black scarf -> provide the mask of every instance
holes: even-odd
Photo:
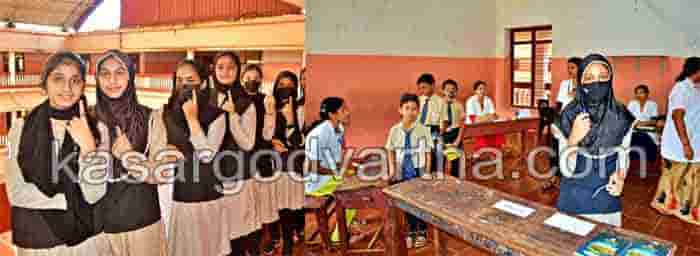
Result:
[[[579,86],[577,86],[575,98],[572,103],[568,104],[562,112],[557,124],[565,136],[569,137],[571,133],[574,121],[577,115],[583,112],[588,112],[590,115],[592,126],[590,131],[578,145],[582,147],[588,152],[594,154],[605,154],[611,152],[612,148],[620,145],[635,119],[623,104],[617,102],[614,96],[612,83],[613,79],[613,73],[612,66],[608,60],[602,55],[594,54],[588,56],[583,60],[578,69],[578,76]],[[581,81],[586,67],[595,62],[601,62],[607,64],[610,69],[610,80],[606,82],[596,82],[592,84],[582,84]]]
[[[63,194],[67,203],[67,211],[41,211],[41,215],[50,227],[55,236],[69,246],[76,245],[94,235],[95,231],[92,206],[88,204],[83,195],[78,183],[71,180],[71,176],[79,178],[78,154],[80,150],[78,146],[67,131],[58,155],[58,162],[69,157],[73,153],[74,160],[70,161],[67,168],[59,170],[55,183],[52,176],[54,153],[54,138],[50,119],[69,120],[79,115],[79,107],[78,103],[66,110],[58,110],[51,107],[47,99],[28,114],[21,135],[18,156],[17,160],[23,177],[26,182],[33,184],[46,196],[52,197],[58,194]],[[98,134],[94,120],[87,117],[94,137]],[[84,95],[79,102],[86,104]],[[72,173],[68,173],[70,167]]]
[[[194,162],[194,148],[189,139],[191,135],[182,107],[185,102],[190,98],[192,89],[188,86],[178,89],[174,86],[169,102],[164,109],[163,117],[167,133],[167,138],[168,144],[174,145],[185,157],[184,170],[177,170],[177,176],[180,176],[179,172],[184,172],[184,181],[176,180],[173,195],[173,200],[181,202],[198,202],[214,200],[221,197],[221,194],[215,190],[219,182],[214,175],[211,164],[204,164],[200,162],[199,167],[200,182],[194,182],[193,178]],[[210,124],[225,112],[217,107],[210,104],[209,86],[197,91],[198,115],[199,122],[205,134],[207,133]]]
[[[96,110],[98,119],[106,124],[109,129],[110,140],[113,144],[116,138],[116,128],[119,127],[126,135],[135,150],[141,152],[145,151],[147,142],[148,126],[148,119],[151,111],[149,108],[139,104],[137,99],[135,81],[135,69],[133,64],[127,56],[117,51],[110,50],[106,54],[97,64],[97,74],[101,69],[103,62],[110,58],[115,58],[125,65],[129,74],[129,81],[126,89],[119,98],[114,99],[107,96],[101,88],[99,79],[96,80],[97,84],[97,99]]]

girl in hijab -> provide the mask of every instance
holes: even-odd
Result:
[[[102,136],[105,140],[106,148],[111,150],[114,159],[111,170],[112,179],[108,186],[107,194],[104,199],[100,202],[97,215],[102,219],[103,228],[109,240],[114,255],[130,255],[159,256],[164,248],[163,229],[159,204],[157,185],[140,182],[129,174],[120,159],[124,153],[131,152],[146,153],[148,132],[148,121],[151,113],[150,109],[138,103],[134,81],[135,75],[135,67],[128,56],[117,50],[109,50],[97,63],[96,69],[97,79],[97,103],[95,107],[95,111]]]
[[[565,107],[558,121],[553,124],[553,134],[559,140],[560,158],[560,169],[563,175],[560,186],[560,192],[556,208],[565,213],[580,215],[587,218],[619,227],[622,223],[622,208],[620,199],[628,166],[628,156],[634,118],[624,105],[616,101],[613,92],[613,69],[607,58],[597,53],[585,57],[578,69],[578,80],[575,99]]]
[[[40,255],[74,256],[83,255],[110,255],[108,242],[101,235],[100,225],[94,215],[95,203],[103,197],[106,191],[106,187],[103,182],[94,180],[86,181],[84,177],[106,176],[108,154],[95,153],[99,140],[95,121],[86,114],[86,103],[84,95],[86,68],[79,56],[69,52],[59,52],[49,58],[42,73],[40,86],[48,99],[33,109],[24,120],[17,120],[9,134],[12,155],[7,159],[8,178],[7,182],[9,199],[12,209],[12,228],[13,242],[17,247],[17,255],[23,256]]]
[[[251,123],[245,125],[250,131],[253,143],[249,150],[243,149],[246,161],[250,166],[243,167],[249,175],[257,180],[252,187],[255,200],[255,219],[258,226],[266,225],[265,229],[270,230],[267,225],[279,220],[276,189],[276,182],[261,181],[261,178],[270,178],[273,174],[271,158],[267,156],[252,158],[255,153],[265,150],[272,150],[271,141],[274,135],[276,114],[275,101],[272,96],[265,96],[259,92],[263,77],[262,71],[258,65],[248,64],[242,72],[242,86],[233,88],[232,93],[235,102],[234,111],[243,116],[251,116]],[[258,255],[263,230],[258,230],[244,238],[244,245],[250,255]]]
[[[221,109],[209,104],[209,87],[206,81],[207,74],[204,68],[194,61],[186,60],[179,63],[173,78],[174,82],[173,92],[163,109],[154,111],[151,115],[148,138],[148,150],[151,161],[163,159],[164,155],[172,154],[179,155],[173,189],[173,198],[168,235],[168,255],[174,256],[209,255],[228,255],[231,251],[228,238],[224,234],[227,220],[222,218],[223,205],[220,180],[214,167],[214,155],[219,151],[224,137],[226,120]]]
[[[275,98],[277,113],[275,133],[272,143],[274,149],[282,155],[282,165],[278,168],[282,173],[278,182],[277,193],[281,220],[273,228],[273,232],[280,229],[279,223],[282,224],[283,255],[292,255],[294,239],[294,234],[300,234],[304,226],[304,215],[303,211],[304,197],[304,185],[301,179],[303,175],[302,170],[304,158],[303,154],[304,142],[303,130],[299,119],[297,110],[302,107],[298,104],[298,80],[295,74],[289,71],[282,71],[277,77],[273,86],[273,94]],[[293,163],[288,161],[289,157],[294,157]]]
[[[225,111],[227,132],[224,136],[222,149],[241,154],[236,156],[226,155],[220,159],[221,172],[224,177],[222,184],[225,190],[223,217],[227,224],[226,231],[232,250],[231,255],[259,255],[260,233],[262,224],[257,215],[258,201],[262,199],[256,193],[258,185],[253,178],[254,173],[249,163],[253,151],[256,146],[260,147],[259,139],[262,135],[262,130],[272,130],[274,123],[273,119],[261,116],[264,107],[252,104],[254,97],[244,92],[238,78],[240,71],[240,62],[237,55],[231,52],[224,52],[218,54],[214,61],[215,65],[215,72],[212,78],[216,86],[212,90],[217,97],[216,105]],[[256,72],[256,81],[261,80],[261,73]],[[261,96],[257,92],[257,88],[253,88],[254,95]],[[268,128],[263,128],[262,122]]]
[[[229,92],[235,88],[240,88],[241,63],[239,57],[233,52],[220,52],[215,56],[213,61],[214,65],[214,75],[211,77],[213,81],[212,95],[215,95],[212,102],[217,106],[222,107],[228,100]]]

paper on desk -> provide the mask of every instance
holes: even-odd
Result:
[[[535,212],[535,210],[531,208],[506,200],[501,200],[492,206],[495,208],[522,218],[525,218],[529,216],[533,213]]]
[[[556,213],[545,221],[546,225],[560,229],[564,231],[572,233],[581,236],[586,236],[594,229],[596,225],[592,223],[585,221],[566,215],[560,213]]]

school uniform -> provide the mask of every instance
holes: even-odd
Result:
[[[593,154],[582,151],[575,153],[573,157],[567,157],[568,140],[556,126],[552,126],[552,131],[558,143],[560,159],[559,168],[561,175],[559,197],[557,201],[557,209],[565,213],[578,215],[596,221],[620,227],[622,223],[622,202],[620,197],[610,195],[605,187],[608,183],[611,175],[620,170],[625,170],[629,168],[629,156],[627,151],[618,151],[601,154]],[[621,145],[621,149],[630,147],[633,130],[629,129],[625,136]]]
[[[552,132],[559,143],[560,159],[559,163],[562,176],[560,183],[557,209],[562,212],[581,216],[599,222],[619,227],[622,225],[622,202],[619,195],[613,195],[607,190],[607,185],[612,185],[616,189],[623,189],[623,184],[612,184],[610,180],[614,178],[621,183],[629,167],[629,150],[635,119],[625,106],[616,100],[613,93],[613,73],[611,69],[608,80],[598,81],[593,85],[582,85],[589,87],[587,92],[582,87],[577,88],[575,99],[565,107],[556,123],[552,125]],[[573,132],[576,117],[582,114],[587,114],[591,124],[591,128],[575,147],[570,147],[568,141]],[[610,67],[609,61],[602,55],[595,54],[585,57],[579,69],[579,77],[584,77],[583,73],[590,64],[601,63]]]
[[[90,170],[87,168],[91,163],[86,158],[76,157],[65,166],[59,177],[60,183],[45,184],[40,179],[31,176],[43,172],[51,177],[51,169],[26,169],[32,166],[38,167],[52,159],[30,159],[32,156],[21,153],[29,147],[40,147],[48,151],[45,158],[67,159],[71,152],[79,152],[79,148],[59,121],[50,118],[48,100],[30,112],[26,120],[16,120],[9,134],[12,155],[7,160],[7,189],[12,215],[12,240],[17,249],[17,255],[22,256],[49,255],[55,256],[110,255],[109,244],[99,229],[94,217],[94,205],[106,194],[106,186],[102,183],[93,185],[88,182],[73,183],[66,174],[70,172],[66,168],[70,168],[77,177],[83,177],[85,171],[90,171],[96,176],[98,169]],[[37,141],[31,145],[23,144],[24,139]],[[30,131],[37,128],[42,131]],[[106,175],[106,168],[101,171]]]
[[[557,102],[561,102],[562,104],[562,110],[575,98],[569,95],[569,93],[575,90],[573,80],[569,79],[568,79],[561,82],[556,100]]]
[[[465,123],[467,125],[476,123],[476,117],[482,117],[487,115],[496,114],[495,106],[492,100],[488,96],[484,96],[483,103],[483,107],[477,95],[472,95],[466,102],[466,116]],[[492,135],[490,136],[483,136],[475,137],[475,141],[474,150],[475,152],[483,148],[490,147],[501,148],[505,142],[505,135]]]
[[[654,199],[650,205],[655,208],[676,216],[687,222],[700,225],[700,125],[700,103],[700,89],[691,80],[687,79],[677,83],[673,88],[669,97],[667,118],[661,141],[661,153],[665,162]],[[671,113],[679,109],[685,110],[685,124],[690,144],[695,153],[694,159],[687,159],[684,153],[683,146]]]
[[[228,219],[223,218],[224,207],[221,190],[221,181],[217,178],[212,165],[212,158],[219,151],[225,132],[225,116],[221,114],[200,121],[204,134],[198,136],[189,134],[186,122],[178,119],[177,115],[171,110],[155,110],[150,118],[148,139],[149,143],[149,157],[152,161],[156,161],[159,152],[169,149],[168,145],[173,145],[181,155],[182,168],[178,167],[175,171],[176,178],[173,184],[172,197],[168,229],[168,255],[172,256],[185,255],[225,255],[231,252],[229,239],[225,228],[229,226]],[[198,158],[196,168],[194,157]]]
[[[657,156],[659,140],[659,135],[655,132],[641,132],[635,131],[632,136],[632,147],[641,147],[646,154],[646,160],[651,161],[655,161]],[[658,116],[657,103],[648,99],[643,107],[638,100],[631,100],[627,107],[630,112],[634,115],[637,120],[642,121],[650,121]],[[632,152],[632,159],[639,159],[639,155],[635,152]]]
[[[419,96],[419,109],[418,122],[429,128],[436,147],[432,154],[432,161],[431,173],[434,173],[439,170],[442,171],[443,160],[442,155],[442,149],[440,143],[438,143],[440,130],[440,126],[445,116],[444,108],[446,107],[444,99],[434,94],[431,96]]]
[[[420,177],[426,170],[427,160],[425,156],[433,150],[434,146],[430,129],[421,124],[415,123],[410,129],[404,129],[402,121],[391,128],[385,147],[388,151],[395,153],[396,178],[401,181],[405,181]],[[427,227],[426,223],[419,219],[409,214],[406,215],[409,228],[409,232],[413,233],[426,231]]]
[[[247,107],[237,106],[235,113],[226,113],[226,133],[223,138],[222,149],[230,152],[241,153],[241,160],[228,156],[224,157],[219,161],[224,179],[222,185],[227,191],[222,199],[224,203],[222,218],[228,220],[225,233],[230,240],[235,240],[248,235],[261,229],[262,225],[257,217],[257,181],[253,179],[254,175],[248,162],[249,158],[249,152],[253,149],[255,142],[257,118],[256,108],[253,104]],[[229,99],[227,94],[218,93],[218,106],[222,107]],[[232,250],[239,250],[242,248],[232,248]]]
[[[458,149],[450,149],[456,152],[461,152],[462,144],[461,138],[457,138],[460,130],[463,126],[463,123],[459,121],[464,117],[464,108],[462,104],[458,101],[455,98],[452,102],[444,100],[445,105],[443,113],[443,120],[447,122],[447,129],[443,137],[443,142],[446,144],[452,144],[458,140],[461,142],[456,145]],[[450,163],[451,175],[459,178],[460,164],[460,158],[450,160],[448,156],[446,159]]]
[[[107,193],[97,206],[97,216],[114,255],[145,255],[158,256],[164,254],[166,243],[163,224],[161,220],[161,210],[159,204],[157,185],[142,183],[127,174],[122,162],[114,156],[111,173],[113,177],[107,185]],[[98,126],[103,141],[101,149],[110,151],[111,142],[108,129],[102,122]],[[146,148],[136,149],[143,155],[146,160]]]

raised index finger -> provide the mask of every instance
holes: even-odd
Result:
[[[192,100],[196,105],[197,101],[197,93],[196,88],[193,88],[192,91]]]
[[[86,104],[84,100],[81,100],[79,104],[80,117],[83,118],[84,118],[86,114],[85,107],[84,105]]]

